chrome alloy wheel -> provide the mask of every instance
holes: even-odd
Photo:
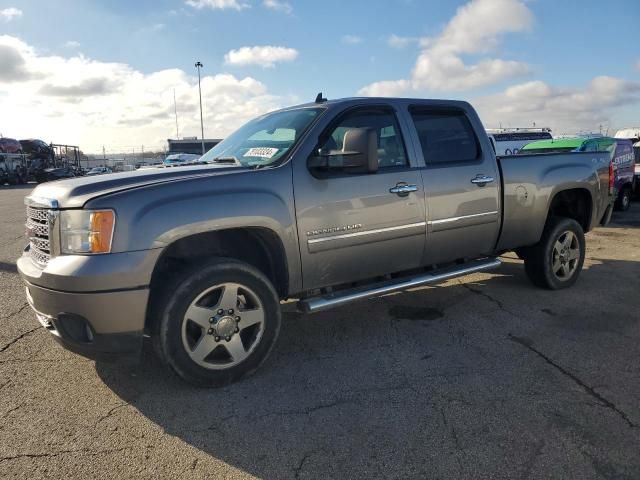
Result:
[[[565,281],[572,277],[576,270],[580,259],[580,245],[577,237],[572,231],[564,231],[558,238],[554,245],[552,252],[552,273],[560,280]]]
[[[204,368],[218,370],[227,369],[240,363],[250,355],[260,342],[264,330],[265,312],[258,296],[246,286],[235,283],[224,283],[207,289],[197,296],[186,311],[182,324],[182,343],[187,353],[193,361]]]

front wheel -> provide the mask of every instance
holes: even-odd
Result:
[[[579,223],[571,218],[551,218],[546,225],[540,242],[530,249],[525,260],[525,268],[528,278],[537,286],[553,290],[570,287],[575,283],[583,266],[585,255],[585,242],[583,230]]]
[[[234,260],[220,259],[193,270],[175,282],[161,311],[160,323],[156,333],[156,348],[162,359],[172,370],[185,380],[198,386],[215,387],[226,385],[252,373],[264,362],[274,345],[280,329],[281,315],[278,295],[268,279],[254,267]]]

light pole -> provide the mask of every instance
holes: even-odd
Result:
[[[201,91],[201,87],[200,70],[204,65],[198,60],[195,64],[196,69],[197,67],[198,75],[199,96],[200,106],[201,128],[201,135],[202,155],[206,154],[205,153],[204,135],[203,124],[202,101]]]

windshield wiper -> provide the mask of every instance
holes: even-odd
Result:
[[[227,156],[225,157],[217,157],[211,160],[211,161],[215,163],[232,164],[241,165],[241,162],[234,156]]]

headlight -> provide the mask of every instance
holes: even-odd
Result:
[[[68,254],[82,253],[85,254],[96,254],[109,253],[111,249],[112,240],[115,223],[115,213],[111,210],[67,210],[60,213],[60,230],[61,252]]]

